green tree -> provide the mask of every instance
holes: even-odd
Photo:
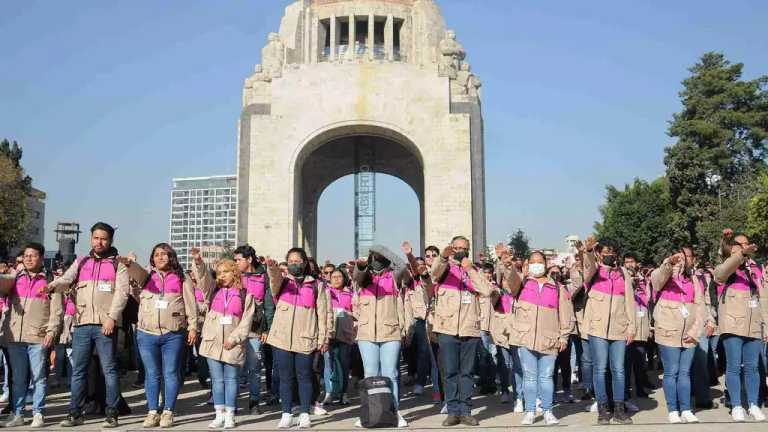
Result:
[[[600,209],[603,221],[595,224],[595,228],[598,239],[610,238],[616,242],[624,252],[634,252],[643,263],[657,263],[667,254],[675,248],[680,240],[680,233],[675,233],[675,223],[671,205],[667,181],[662,177],[651,183],[636,178],[632,185],[626,185],[622,191],[612,186],[607,186],[607,195],[606,202]]]
[[[518,229],[515,233],[510,236],[508,244],[517,258],[526,258],[529,252],[530,252],[529,239],[523,231],[522,229]]]
[[[17,244],[25,234],[29,218],[27,206],[27,200],[32,191],[31,184],[31,178],[25,175],[21,164],[22,150],[14,140],[12,146],[6,138],[0,144],[0,257],[7,257],[10,248]]]
[[[699,254],[713,259],[721,231],[726,225],[736,229],[746,224],[746,203],[755,189],[752,178],[765,167],[768,138],[768,75],[747,81],[742,79],[743,63],[732,64],[720,53],[709,52],[703,55],[699,62],[690,69],[691,76],[683,81],[683,89],[680,94],[683,110],[673,116],[668,133],[678,141],[664,151],[671,204],[674,210],[675,231],[680,230],[687,240],[697,245]]]
[[[747,222],[746,231],[752,241],[759,245],[764,253],[768,252],[768,172],[764,172],[759,178],[757,182],[757,186],[758,190],[750,200],[747,205]]]

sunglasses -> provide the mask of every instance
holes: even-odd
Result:
[[[426,254],[425,256],[428,258],[435,258],[439,255],[435,254]]]

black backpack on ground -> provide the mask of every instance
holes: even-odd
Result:
[[[361,425],[365,428],[395,428],[398,424],[398,419],[395,406],[391,380],[387,377],[369,377],[361,381],[359,393],[360,399],[360,417]]]

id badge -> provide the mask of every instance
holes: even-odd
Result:
[[[335,317],[338,318],[342,318],[346,316],[346,310],[338,308],[336,309],[335,310]]]
[[[757,297],[752,297],[749,302],[749,307],[752,308],[757,308],[759,305],[759,301]]]
[[[112,284],[108,282],[100,282],[98,285],[98,291],[103,292],[111,292],[112,290]]]
[[[680,308],[680,311],[683,318],[687,318],[689,316],[689,312],[686,306],[684,305],[683,304]]]
[[[471,298],[472,294],[470,292],[466,291],[462,294],[462,304],[471,304],[472,296]]]
[[[233,321],[233,317],[229,315],[225,315],[220,318],[220,321],[221,325],[232,325]]]
[[[637,317],[641,318],[645,316],[645,309],[638,309],[637,312]]]
[[[156,309],[167,309],[169,304],[169,301],[161,299],[159,299],[155,301],[155,305]]]

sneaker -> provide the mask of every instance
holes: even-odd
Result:
[[[765,421],[766,419],[765,415],[763,413],[760,408],[756,405],[751,405],[749,408],[748,412],[751,417],[756,421]]]
[[[236,427],[236,425],[234,411],[226,411],[224,414],[224,429],[230,429]]]
[[[526,412],[521,422],[521,425],[530,426],[528,425],[533,425],[533,424],[535,420],[536,416],[534,412]]]
[[[117,417],[113,416],[107,416],[104,421],[101,425],[102,428],[115,428],[119,426],[118,422]]]
[[[444,420],[442,423],[443,428],[444,427],[451,427],[460,424],[460,419],[458,416],[452,415],[448,415]]]
[[[359,419],[355,421],[354,426],[354,427],[358,428],[362,428],[361,420]]]
[[[598,404],[597,402],[593,402],[589,407],[587,410],[588,411],[592,413],[594,413],[598,412]]]
[[[298,428],[301,429],[307,429],[311,427],[311,422],[309,414],[305,413],[301,413],[299,416],[298,421]]]
[[[416,384],[413,388],[413,393],[414,395],[419,396],[423,395],[424,391],[424,387],[422,385]]]
[[[160,425],[160,417],[162,416],[156,412],[149,412],[146,417],[144,421],[142,426],[145,428],[154,428]]]
[[[398,424],[397,428],[404,428],[408,427],[408,423],[407,422],[402,416],[399,412],[397,412]]]
[[[524,411],[524,404],[522,399],[516,399],[513,411],[515,413],[523,413]]]
[[[614,401],[614,411],[612,420],[614,424],[624,425],[628,425],[633,423],[632,419],[627,415],[627,411],[625,403],[620,401]]]
[[[500,399],[500,403],[502,404],[506,404],[510,402],[511,398],[509,393],[502,393]]]
[[[479,421],[474,417],[471,415],[467,415],[465,416],[461,416],[459,417],[460,423],[466,426],[474,427],[479,425]]]
[[[44,417],[42,413],[38,413],[34,414],[32,422],[30,426],[32,428],[40,428],[45,426],[45,421]]]
[[[552,412],[552,411],[547,410],[549,411],[544,411],[544,420],[546,425],[555,425],[559,424],[559,420],[557,418]]]
[[[672,424],[678,424],[682,422],[681,418],[678,412],[677,411],[673,411],[668,413],[668,422]]]
[[[323,405],[327,404],[331,404],[333,400],[333,395],[327,392],[322,402]]]
[[[624,404],[628,412],[636,412],[640,411],[639,407],[633,403],[629,401],[625,401]]]
[[[224,427],[224,412],[222,411],[216,411],[214,420],[210,423],[208,424],[208,428],[213,429],[219,429]]]
[[[288,413],[283,413],[281,417],[280,421],[278,424],[278,428],[281,429],[290,429],[293,423],[293,418],[292,414]]]
[[[323,408],[320,404],[316,404],[313,408],[312,410],[312,414],[316,416],[324,416],[328,415],[328,411]]]
[[[447,408],[447,404],[444,404],[440,412],[440,414],[447,414],[448,412]]]
[[[81,415],[77,415],[69,414],[65,419],[60,422],[59,427],[70,427],[79,426],[84,424],[84,417]]]
[[[694,415],[692,411],[688,410],[686,410],[681,412],[681,417],[683,422],[688,423],[699,423],[699,419]]]
[[[0,403],[7,403],[9,400],[9,392],[6,392],[1,395],[0,396]]]
[[[739,407],[734,407],[731,412],[733,422],[744,422],[745,420],[745,411],[742,407],[738,406]]]
[[[171,411],[165,410],[162,414],[160,418],[159,425],[162,428],[169,428],[173,426],[174,420],[173,414]]]
[[[571,377],[571,383],[573,384],[577,384],[579,380],[576,372],[572,372]]]
[[[2,427],[9,428],[24,426],[24,419],[22,415],[13,415],[8,422],[6,422]]]

